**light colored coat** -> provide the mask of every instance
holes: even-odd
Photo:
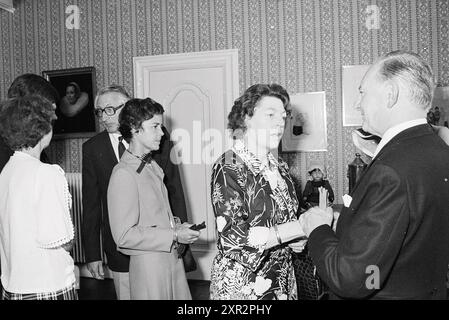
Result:
[[[173,241],[175,224],[168,200],[168,194],[163,181],[164,173],[154,160],[145,166],[141,173],[136,173],[141,161],[126,151],[120,161],[113,169],[108,189],[108,207],[110,224],[113,237],[119,251],[130,256],[130,281],[131,299],[143,300],[150,299],[162,299],[166,300],[191,299],[182,259],[178,259],[177,252]]]

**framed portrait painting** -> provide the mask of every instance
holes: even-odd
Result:
[[[342,97],[343,119],[343,126],[362,126],[362,118],[361,111],[358,109],[356,104],[358,100],[359,94],[359,87],[363,78],[363,77],[368,70],[371,65],[353,65],[349,66],[342,66]]]
[[[291,108],[291,114],[287,119],[284,134],[282,140],[282,152],[292,152],[303,151],[308,152],[327,151],[327,134],[326,113],[325,92],[312,92],[310,93],[299,93],[290,96]]]
[[[96,76],[94,67],[86,67],[82,68],[78,68],[48,71],[44,71],[43,75],[55,88],[59,94],[60,99],[56,109],[56,114],[58,118],[54,125],[53,132],[55,138],[67,138],[90,137],[94,135],[98,129],[98,122],[94,113],[94,99],[96,92]]]

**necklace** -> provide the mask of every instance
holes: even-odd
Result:
[[[137,155],[133,153],[128,149],[126,149],[126,151],[135,157],[142,161],[147,161],[147,156],[148,158],[149,153],[147,154],[143,154],[140,156]]]
[[[140,174],[146,164],[150,165],[151,168],[151,164],[152,158],[151,153],[144,154],[140,156],[138,156],[133,153],[128,149],[126,151],[141,161],[141,163],[136,171],[136,172]]]

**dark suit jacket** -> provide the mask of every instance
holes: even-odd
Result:
[[[352,202],[349,208],[344,208],[338,221],[336,234],[326,225],[318,227],[311,233],[308,241],[310,253],[320,275],[337,297],[344,298],[401,299],[446,299],[446,276],[449,260],[449,148],[434,132],[429,125],[420,125],[405,130],[391,140],[371,163],[358,182],[352,193]],[[368,288],[366,284],[375,285],[372,277],[376,272],[368,266],[376,266],[380,272],[379,289]]]
[[[87,262],[97,261],[101,260],[100,237],[101,231],[103,248],[106,254],[108,266],[111,270],[118,272],[128,272],[129,268],[129,257],[117,251],[111,232],[108,215],[107,200],[107,190],[112,170],[118,162],[107,132],[103,131],[90,139],[83,144],[82,174],[83,188],[82,192],[83,208],[83,218],[82,233],[83,245]],[[184,198],[178,167],[171,162],[169,156],[170,151],[173,144],[170,140],[168,131],[164,128],[164,136],[160,146],[160,151],[154,155],[154,159],[164,171],[165,175],[164,183],[166,184],[169,194],[170,202],[173,214],[178,216],[183,221],[187,221],[187,216]]]
[[[166,186],[168,191],[170,206],[174,215],[180,218],[182,222],[187,222],[187,214],[184,195],[178,167],[177,165],[170,161],[170,153],[174,144],[170,139],[170,135],[166,128],[162,126],[164,134],[160,144],[160,148],[152,154],[154,159],[162,169],[164,172],[164,183]]]

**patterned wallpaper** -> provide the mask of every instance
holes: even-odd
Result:
[[[44,70],[52,70],[78,67],[95,66],[97,73],[97,88],[113,82],[123,84],[132,92],[133,86],[132,57],[139,56],[235,48],[239,49],[239,85],[241,91],[256,82],[277,82],[285,86],[290,93],[320,91],[326,91],[328,144],[328,152],[283,154],[290,164],[292,173],[303,186],[307,164],[314,160],[322,161],[327,167],[329,179],[339,200],[347,191],[348,185],[346,174],[347,166],[354,158],[355,150],[350,138],[351,127],[342,127],[342,114],[341,65],[370,64],[378,56],[395,49],[405,49],[415,51],[430,61],[440,84],[449,86],[449,0],[203,0],[15,0],[16,13],[12,14],[5,11],[0,12],[0,97],[4,98],[8,86],[17,75],[27,72],[40,73]],[[53,142],[49,150],[50,156],[68,171],[80,171],[80,145],[87,139],[71,139]],[[80,10],[80,29],[66,29],[66,6],[76,4]],[[379,10],[379,28],[367,28],[367,19],[373,16],[365,10],[370,5],[376,5]]]

